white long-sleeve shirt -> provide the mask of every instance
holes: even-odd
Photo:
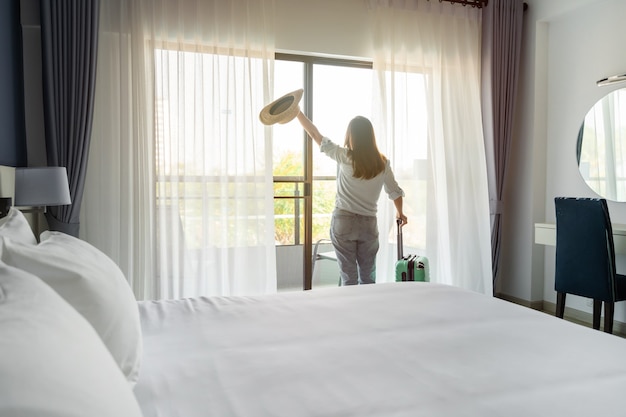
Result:
[[[344,210],[354,213],[369,216],[376,216],[377,210],[377,204],[381,191],[383,187],[390,200],[394,200],[405,195],[395,179],[395,178],[388,159],[384,171],[375,177],[370,179],[354,178],[351,158],[348,155],[348,149],[340,146],[333,142],[329,138],[323,137],[319,150],[337,162],[338,166],[337,179],[337,191],[335,207]]]

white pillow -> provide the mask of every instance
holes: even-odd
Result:
[[[90,324],[47,285],[34,276],[0,262],[0,415],[4,417],[109,417],[113,416],[140,417],[141,412],[132,390],[104,345]]]
[[[36,237],[32,230],[30,225],[22,212],[14,207],[11,207],[8,213],[4,218],[0,219],[0,236],[7,237],[13,240],[27,244],[36,245],[37,243]]]
[[[125,277],[117,265],[103,253],[88,243],[72,236],[58,232],[45,231],[41,235],[41,242],[37,245],[27,245],[8,239],[0,238],[3,242],[0,251],[0,258],[7,264],[26,271],[40,278],[52,288],[90,322],[110,352],[131,385],[136,383],[141,362],[142,352],[142,336],[137,302]]]

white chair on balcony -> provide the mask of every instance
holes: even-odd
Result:
[[[337,263],[337,257],[334,249],[329,251],[324,251],[320,252],[320,245],[328,244],[332,243],[330,239],[324,239],[324,238],[317,241],[314,246],[312,258],[312,276],[315,276],[315,268],[317,261],[325,260],[329,260]],[[341,285],[341,279],[339,278],[338,285]]]

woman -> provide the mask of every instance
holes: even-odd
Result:
[[[408,221],[402,210],[402,206],[404,193],[395,180],[389,161],[377,148],[374,131],[371,122],[362,116],[357,116],[349,123],[343,148],[322,135],[317,128],[303,113],[299,111],[297,118],[309,136],[319,145],[322,152],[336,161],[338,165],[336,202],[332,217],[330,235],[337,257],[341,278],[343,285],[369,284],[376,281],[376,255],[379,248],[378,231],[376,215],[378,199],[383,188],[395,205],[397,219],[401,220],[402,227]]]

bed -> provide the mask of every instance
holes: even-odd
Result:
[[[202,297],[178,300],[136,301],[123,274],[109,258],[88,243],[57,232],[44,232],[38,242],[20,211],[12,208],[0,224],[0,415],[4,417],[25,416],[221,417],[406,416],[564,416],[621,415],[626,384],[626,340],[495,298],[436,283],[389,283],[245,297]]]
[[[449,286],[430,283],[387,283],[364,286],[335,288],[257,297],[220,297],[173,301],[143,302],[139,304],[144,340],[144,361],[135,393],[145,416],[481,416],[579,416],[619,414],[626,385],[626,340],[586,328],[524,307]]]

